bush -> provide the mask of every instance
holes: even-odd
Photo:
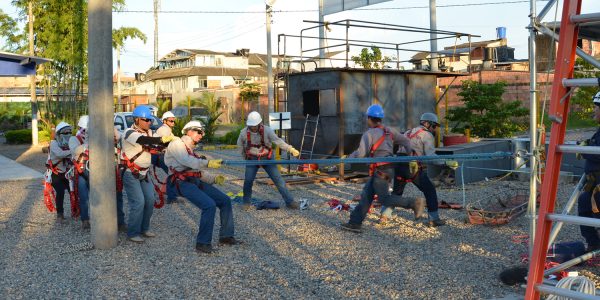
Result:
[[[32,141],[32,131],[29,129],[22,129],[18,130],[14,130],[8,131],[5,134],[6,139],[6,143],[11,144],[24,144],[31,143]]]
[[[232,130],[227,133],[221,138],[219,142],[230,145],[235,145],[242,129],[246,126],[243,125],[237,125],[239,126]]]

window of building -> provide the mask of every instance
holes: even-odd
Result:
[[[303,92],[303,115],[306,116],[307,114],[316,116],[320,114],[319,103],[319,90],[309,90],[311,91],[307,91]]]
[[[208,86],[208,82],[207,78],[198,77],[200,78],[198,78],[199,88],[207,88]]]

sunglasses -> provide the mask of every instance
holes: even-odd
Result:
[[[153,119],[145,118],[140,118],[141,121],[147,122],[151,122],[152,120]]]
[[[174,120],[168,120],[167,118],[166,122],[173,123],[176,121]]]
[[[72,135],[72,132],[70,131],[66,132],[61,132],[58,134],[63,135]]]

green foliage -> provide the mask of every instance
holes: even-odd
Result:
[[[120,27],[120,28],[112,30],[112,40],[113,38],[112,44],[114,49],[123,48],[124,44],[127,39],[139,39],[146,43],[147,39],[146,35],[138,29],[133,27]]]
[[[221,137],[219,142],[229,145],[235,145],[237,144],[237,140],[239,136],[241,131],[245,126],[246,125],[240,124],[237,127],[230,131],[225,134],[225,136]]]
[[[375,46],[371,46],[371,51],[367,48],[363,48],[359,56],[352,56],[351,58],[354,63],[361,66],[366,69],[382,69],[385,67],[385,63],[391,61],[391,58],[387,56],[382,56],[381,50]]]
[[[205,134],[204,139],[210,142],[214,141],[214,136],[217,126],[218,118],[222,115],[221,108],[221,99],[215,99],[215,94],[212,92],[204,92],[200,98],[194,99],[191,100],[191,106],[199,106],[203,107],[207,109],[208,115],[206,120],[202,119],[200,120],[203,124],[205,130]]]
[[[21,52],[25,47],[25,38],[23,37],[23,33],[18,33],[17,21],[4,12],[0,8],[0,35],[5,37],[5,45],[1,49],[10,52]]]
[[[593,105],[592,98],[598,91],[598,87],[578,87],[570,100],[571,108],[571,112],[581,119],[590,118],[593,112]],[[592,65],[580,58],[576,58],[574,77],[577,78],[596,78],[600,77],[600,70],[597,69]]]
[[[522,107],[520,101],[506,102],[502,100],[502,96],[505,90],[506,83],[502,82],[497,82],[493,84],[481,84],[475,81],[465,80],[462,84],[461,90],[458,94],[462,99],[464,106],[451,108],[448,113],[447,119],[454,124],[453,131],[463,132],[466,127],[470,127],[473,135],[480,137],[508,137],[517,132],[526,129],[528,121],[526,117],[529,113],[528,109]]]
[[[260,95],[261,91],[259,84],[255,83],[245,83],[241,85],[240,86],[240,94],[239,92],[240,97],[242,97],[244,101],[257,101]]]
[[[32,141],[32,131],[29,129],[18,129],[20,130],[15,130],[7,131],[5,134],[6,142],[9,144],[22,144],[31,143]]]
[[[180,137],[182,136],[182,130],[186,123],[187,123],[190,121],[190,117],[188,116],[186,116],[182,118],[176,118],[174,127],[172,129],[173,134]]]
[[[11,103],[5,102],[0,104],[0,131],[19,129],[26,128],[27,122],[31,121],[31,107],[30,103]]]
[[[157,108],[158,106],[157,116],[160,118],[162,118],[162,116],[165,112],[169,111],[170,101],[169,99],[157,99]]]

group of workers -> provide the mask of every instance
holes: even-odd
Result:
[[[196,246],[197,251],[207,253],[213,252],[212,239],[215,215],[218,207],[221,221],[219,244],[236,245],[242,242],[234,237],[234,217],[230,198],[214,185],[223,185],[225,177],[209,170],[221,168],[222,159],[208,159],[194,150],[205,134],[202,122],[193,120],[183,126],[182,137],[175,136],[172,131],[177,120],[171,112],[164,113],[162,117],[163,125],[155,131],[150,129],[154,117],[147,106],[138,106],[132,111],[133,125],[121,133],[115,127],[115,168],[117,176],[117,214],[119,230],[127,233],[128,241],[140,243],[157,235],[150,230],[153,208],[162,206],[156,194],[167,193],[166,203],[176,202],[179,197],[185,198],[201,210]],[[441,226],[445,224],[438,214],[438,201],[435,188],[427,174],[425,165],[412,160],[408,163],[374,163],[369,166],[370,178],[362,190],[360,201],[351,213],[349,222],[342,224],[342,229],[359,232],[375,196],[382,205],[381,222],[386,223],[394,207],[411,208],[416,219],[427,217],[429,226]],[[70,205],[79,209],[83,229],[90,229],[89,183],[88,116],[82,116],[79,121],[77,133],[73,135],[73,127],[62,121],[56,128],[55,138],[51,141],[48,162],[48,181],[54,193],[55,197],[51,201],[56,203],[57,221],[64,222],[64,206],[65,190],[77,194]],[[369,107],[366,114],[368,129],[362,136],[359,147],[348,158],[434,155],[434,133],[439,124],[436,114],[426,113],[421,116],[419,126],[404,133],[382,125],[384,114],[383,108],[376,104]],[[237,143],[242,157],[247,160],[274,160],[273,144],[297,158],[300,152],[277,136],[271,128],[263,124],[260,114],[254,111],[248,115],[246,125],[241,131]],[[276,165],[269,164],[261,165],[250,164],[246,166],[243,190],[243,210],[251,210],[252,188],[258,169],[262,167],[273,181],[288,209],[299,210],[299,205],[290,192]],[[405,185],[410,182],[423,192],[424,198],[410,198],[402,196]],[[157,181],[156,168],[163,169],[168,175],[163,187],[156,187]],[[126,192],[128,203],[128,219],[125,223],[122,191]],[[449,167],[456,169],[458,162],[449,160],[442,162]],[[393,188],[390,194],[390,184]]]

